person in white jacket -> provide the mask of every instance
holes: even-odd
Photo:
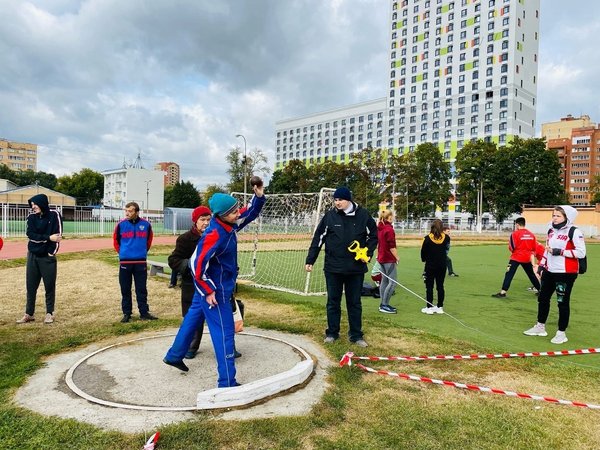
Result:
[[[559,314],[557,334],[550,341],[555,344],[561,344],[568,341],[565,331],[568,327],[570,315],[570,299],[573,286],[579,271],[579,259],[586,257],[586,248],[583,233],[573,225],[578,213],[576,209],[567,205],[554,207],[544,255],[541,262],[543,269],[541,280],[541,286],[538,298],[538,310],[537,325],[523,332],[527,336],[547,336],[545,324],[549,314],[551,297],[556,292]],[[575,229],[570,233],[571,227]]]

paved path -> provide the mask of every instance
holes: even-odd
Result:
[[[112,236],[110,237],[85,239],[71,238],[62,239],[59,253],[66,253],[97,250],[104,249],[109,249],[113,248]],[[9,241],[4,240],[4,247],[0,251],[0,260],[6,260],[18,258],[25,258],[27,255],[27,240]],[[174,246],[177,236],[172,235],[166,236],[154,236],[153,245],[170,245]]]

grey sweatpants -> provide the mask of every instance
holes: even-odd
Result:
[[[56,280],[57,276],[57,261],[56,257],[47,255],[43,256],[38,256],[28,251],[26,270],[26,288],[27,292],[26,311],[28,315],[33,316],[35,311],[36,295],[41,279],[44,283],[46,304],[46,313],[54,314]]]
[[[396,285],[395,281],[397,280],[397,263],[384,263],[380,264],[381,268],[382,277],[380,285],[380,289],[381,305],[389,305],[390,298],[394,294]]]

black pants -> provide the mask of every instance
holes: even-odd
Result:
[[[132,279],[135,285],[135,291],[138,308],[140,315],[148,314],[149,308],[147,301],[147,272],[146,263],[137,264],[120,264],[119,277],[122,299],[122,311],[124,315],[132,315]]]
[[[427,307],[433,307],[433,288],[435,283],[437,294],[437,306],[441,308],[444,304],[445,296],[444,283],[446,272],[446,267],[442,266],[437,267],[425,267],[425,279],[426,293]]]
[[[570,298],[572,289],[578,274],[564,273],[551,273],[544,270],[542,274],[541,288],[538,298],[538,322],[545,324],[549,314],[551,298],[555,291],[557,295],[557,301],[559,313],[558,330],[565,332],[568,326],[570,315]]]
[[[189,282],[182,279],[181,286],[181,293],[182,315],[184,318],[187,313],[192,303],[193,298],[195,290],[193,282]],[[198,321],[197,327],[193,338],[188,351],[191,352],[197,352],[199,348],[201,342],[205,320],[204,316],[202,316],[201,320]]]
[[[510,260],[508,265],[506,271],[504,279],[502,286],[502,290],[507,291],[509,290],[512,281],[518,267],[522,266],[529,279],[534,287],[539,291],[540,289],[540,283],[535,274],[531,262],[524,263]]]
[[[448,275],[450,275],[454,273],[453,268],[452,259],[448,256],[446,256],[446,263],[447,267]]]
[[[54,313],[57,270],[57,260],[55,256],[43,255],[45,256],[38,256],[28,251],[26,267],[26,313],[31,316],[34,316],[37,290],[42,279],[43,281],[45,290],[46,312],[52,314]]]
[[[328,326],[326,330],[326,336],[330,336],[337,339],[339,337],[341,316],[341,304],[342,292],[345,291],[346,305],[348,314],[349,330],[348,335],[350,341],[355,342],[363,338],[362,325],[362,313],[361,292],[364,278],[364,274],[352,274],[325,272],[325,276],[327,288],[327,306],[326,304]]]

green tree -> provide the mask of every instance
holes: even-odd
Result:
[[[590,203],[593,205],[597,203],[600,203],[600,175],[595,175],[592,180],[591,186],[590,189]]]
[[[245,160],[243,153],[239,147],[231,149],[226,158],[229,165],[228,173],[230,177],[230,181],[227,186],[229,192],[244,192],[244,178],[246,181],[246,191],[251,193],[250,178],[254,175],[258,175],[264,177],[270,173],[270,169],[268,165],[268,160],[263,151],[257,148],[251,151],[247,154]]]
[[[206,189],[204,193],[204,198],[206,199],[206,203],[208,206],[208,201],[213,194],[218,192],[221,193],[225,193],[227,192],[225,187],[217,184],[211,184],[206,187]]]
[[[82,170],[71,175],[66,175],[58,178],[55,189],[63,194],[75,197],[78,205],[95,205],[99,204],[103,197],[104,177],[99,173],[87,168],[82,169]]]
[[[198,191],[191,182],[187,182],[177,182],[174,186],[166,188],[164,199],[165,207],[194,208],[198,206],[202,203],[202,199]]]
[[[42,171],[35,172],[30,169],[29,170],[19,171],[13,171],[6,173],[12,177],[6,179],[8,179],[19,186],[24,186],[37,184],[54,190],[57,184],[57,180],[56,176]]]
[[[384,150],[368,147],[351,155],[351,161],[358,170],[361,175],[358,179],[356,188],[358,196],[363,202],[364,207],[373,211],[377,211],[380,202],[382,198],[382,192],[389,181],[390,175],[390,166],[387,154]]]
[[[483,210],[490,210],[488,204],[488,199],[495,196],[495,190],[492,194],[492,186],[498,181],[494,181],[495,173],[500,173],[496,165],[501,163],[495,159],[497,150],[496,144],[478,140],[474,142],[469,142],[459,151],[455,162],[456,174],[458,179],[457,188],[457,198],[460,202],[461,210],[475,215],[477,211],[477,197],[480,190],[483,194]]]
[[[306,192],[309,184],[309,170],[304,162],[296,159],[291,161],[283,168],[274,172],[268,187],[268,192],[273,193],[279,193]]]

